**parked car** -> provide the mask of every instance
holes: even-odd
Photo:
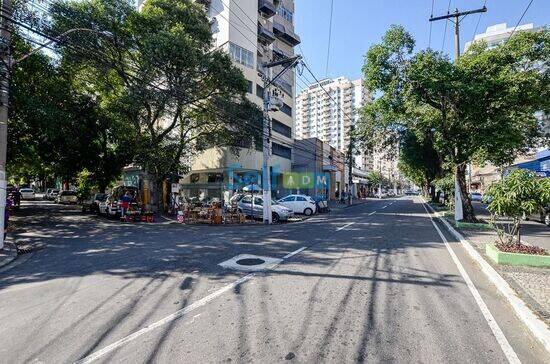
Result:
[[[107,194],[103,193],[96,193],[91,195],[88,199],[82,201],[82,212],[99,212],[99,204],[107,199]]]
[[[312,197],[305,195],[300,195],[297,194],[293,195],[289,195],[277,201],[280,204],[290,209],[295,213],[299,214],[303,214],[307,216],[314,214],[317,210],[317,206],[315,201]]]
[[[545,225],[550,227],[550,205],[548,205],[540,210],[538,213],[535,213],[529,216],[524,215],[522,218],[527,221],[532,220],[538,220]]]
[[[59,189],[52,188],[48,188],[44,196],[44,199],[49,200],[55,200],[60,191],[59,190]]]
[[[61,204],[75,204],[78,202],[78,198],[76,192],[77,191],[67,190],[62,190],[57,196],[55,200],[56,203]]]
[[[18,191],[21,193],[21,199],[26,200],[34,200],[35,198],[35,191],[31,188],[22,188]]]
[[[247,216],[254,218],[263,218],[263,198],[258,196],[244,195],[238,202],[238,207],[239,211]],[[272,222],[276,223],[280,221],[285,221],[294,215],[293,211],[285,206],[281,205],[274,201],[273,200],[271,205],[272,209]]]
[[[472,192],[471,191],[470,196],[471,201],[476,201],[481,202],[483,197],[481,193],[477,192]]]
[[[99,213],[110,217],[114,217],[120,215],[121,211],[120,206],[120,198],[129,190],[135,200],[138,194],[138,188],[131,186],[116,186],[111,192],[106,199],[106,200],[98,204]]]

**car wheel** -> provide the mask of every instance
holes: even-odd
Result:
[[[306,208],[303,213],[305,214],[303,215],[309,216],[313,214],[313,210],[310,208]]]
[[[276,213],[272,213],[272,223],[278,223],[280,219],[278,214]]]

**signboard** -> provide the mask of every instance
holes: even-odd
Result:
[[[180,185],[177,183],[172,183],[171,186],[171,192],[174,193],[179,193],[180,189]]]
[[[327,174],[305,173],[288,172],[283,174],[283,187],[287,189],[311,189],[315,187],[322,188],[326,188],[330,180]]]

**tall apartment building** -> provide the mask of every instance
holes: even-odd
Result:
[[[351,81],[345,77],[340,77],[335,79],[326,79],[311,85],[300,92],[296,99],[296,139],[302,139],[317,138],[342,152],[346,154],[350,141],[350,127],[358,121],[360,109],[370,100],[370,96],[361,79]],[[364,153],[355,157],[355,165],[362,169],[369,169],[369,158],[365,158]]]
[[[259,106],[263,107],[263,85],[262,74],[268,73],[270,78],[283,68],[275,67],[267,70],[262,67],[263,63],[294,56],[294,47],[300,43],[300,37],[294,33],[294,0],[195,0],[204,5],[211,24],[213,39],[213,47],[226,50],[236,66],[241,69],[248,82],[248,98]],[[182,185],[182,193],[189,197],[211,198],[222,197],[226,199],[232,191],[227,191],[227,186],[235,185],[235,181],[244,175],[259,174],[262,167],[263,153],[251,144],[243,144],[238,155],[233,154],[229,148],[212,148],[194,157],[191,163],[191,173],[184,178]],[[281,172],[291,171],[293,154],[295,77],[294,70],[290,69],[275,83],[283,103],[279,111],[269,112],[272,119],[272,151],[271,164],[274,171]]]

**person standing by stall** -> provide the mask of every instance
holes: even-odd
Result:
[[[121,218],[124,218],[125,214],[129,208],[129,207],[133,200],[133,198],[131,195],[130,191],[127,190],[120,200],[121,214]]]

